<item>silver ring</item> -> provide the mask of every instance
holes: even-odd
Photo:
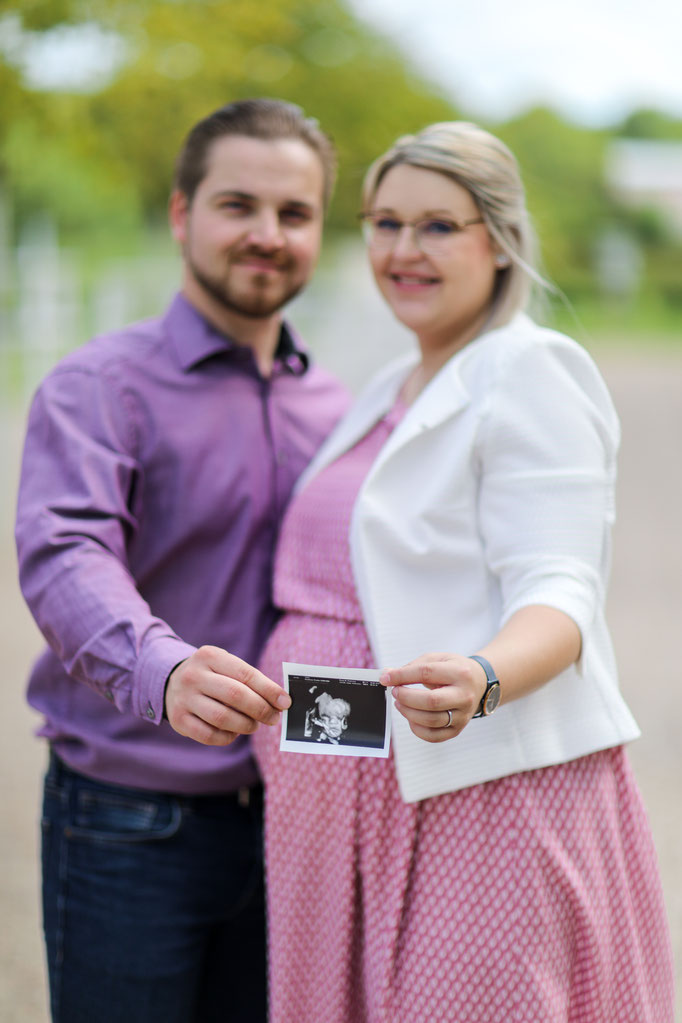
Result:
[[[452,722],[452,717],[453,711],[451,710],[447,710],[448,717],[448,721],[445,727],[445,728],[449,728],[451,726]]]

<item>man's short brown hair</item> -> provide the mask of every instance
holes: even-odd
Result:
[[[320,128],[316,119],[306,116],[301,108],[289,102],[270,98],[256,98],[232,102],[218,109],[198,122],[189,132],[176,161],[174,184],[187,198],[190,204],[198,187],[206,174],[208,157],[212,144],[219,138],[232,135],[245,136],[264,140],[297,139],[309,146],[319,157],[324,177],[323,200],[326,208],[332,194],[336,173],[336,156],[333,142]]]

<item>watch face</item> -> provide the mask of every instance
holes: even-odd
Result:
[[[483,708],[483,714],[487,716],[491,715],[499,705],[501,694],[499,681],[490,686],[485,698]]]

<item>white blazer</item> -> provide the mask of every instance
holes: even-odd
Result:
[[[560,608],[578,624],[582,637],[582,659],[536,692],[500,707],[493,717],[473,720],[459,736],[437,745],[415,738],[403,717],[393,710],[392,731],[396,767],[403,800],[411,802],[507,775],[563,762],[637,738],[639,730],[619,691],[616,668],[603,609],[610,557],[610,529],[614,516],[615,462],[619,439],[618,420],[604,382],[589,355],[570,338],[536,325],[521,313],[505,326],[485,333],[454,355],[417,398],[380,452],[359,493],[352,516],[350,536],[352,567],[375,662],[378,667],[396,667],[428,651],[452,651],[468,655],[483,647],[516,610],[534,603]],[[298,488],[362,437],[392,405],[405,378],[417,359],[417,353],[397,360],[375,377],[314,459]]]

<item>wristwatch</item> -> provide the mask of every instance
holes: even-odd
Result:
[[[500,683],[489,661],[485,658],[479,655],[470,655],[470,659],[477,661],[483,668],[486,674],[487,680],[487,685],[477,710],[472,717],[477,718],[491,715],[499,705],[501,694]]]

